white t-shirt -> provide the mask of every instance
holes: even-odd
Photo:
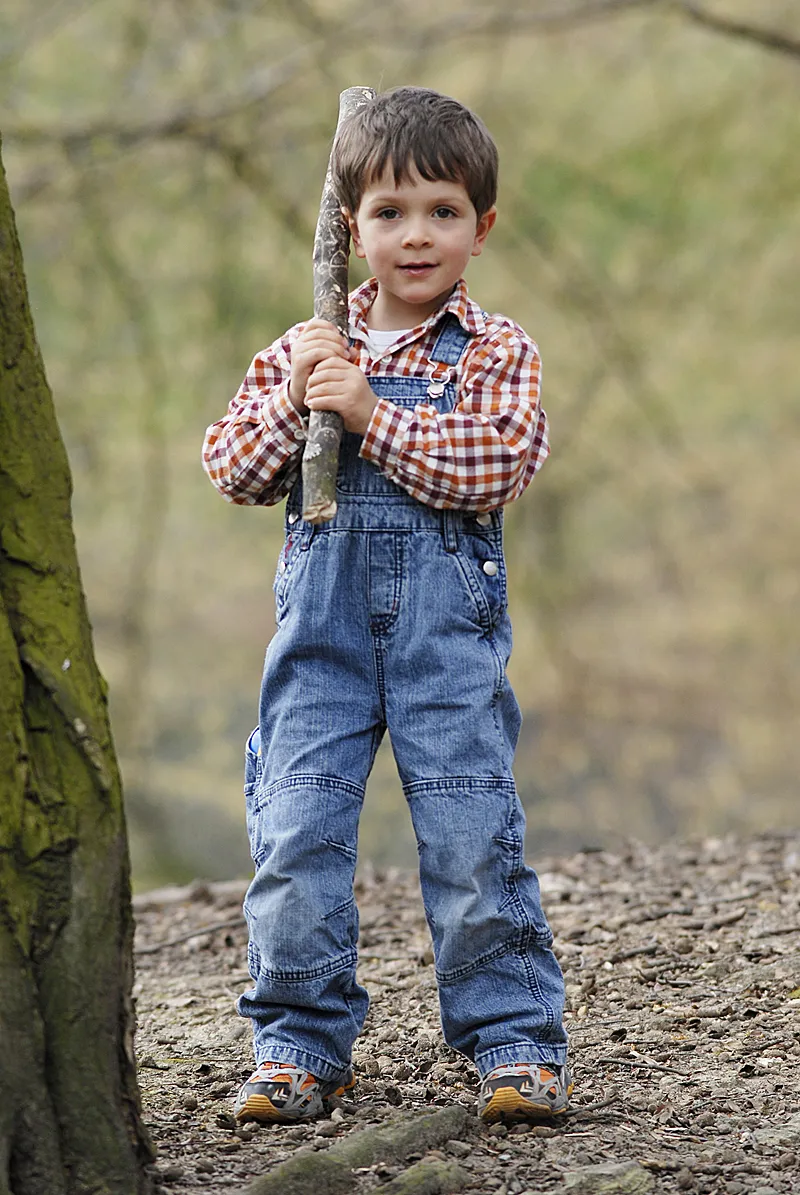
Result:
[[[399,340],[408,333],[411,329],[387,330],[368,329],[366,343],[372,356],[379,357],[383,355]],[[363,340],[363,333],[359,333],[359,338]]]

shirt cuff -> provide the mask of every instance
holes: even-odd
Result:
[[[413,418],[413,413],[400,407],[386,399],[378,399],[375,406],[360,449],[360,457],[374,464],[386,474],[392,476],[396,470],[401,445],[405,438],[409,421]]]
[[[301,450],[307,438],[308,420],[299,413],[289,398],[289,381],[283,381],[266,395],[262,401],[261,411],[265,426],[275,444],[283,447],[287,453]]]

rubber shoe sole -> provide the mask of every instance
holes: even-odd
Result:
[[[235,1119],[240,1123],[255,1121],[262,1123],[297,1123],[317,1118],[325,1113],[327,1101],[335,1096],[340,1096],[355,1086],[355,1080],[352,1071],[344,1084],[337,1085],[321,1083],[309,1072],[291,1065],[260,1066],[239,1091],[234,1108]]]
[[[498,1067],[483,1079],[479,1104],[479,1116],[487,1125],[502,1121],[513,1123],[535,1121],[565,1114],[574,1085],[566,1068],[516,1066]]]

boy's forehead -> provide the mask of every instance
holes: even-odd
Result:
[[[387,162],[381,174],[366,180],[361,200],[381,197],[388,198],[404,193],[417,192],[457,195],[468,198],[467,190],[462,181],[445,178],[430,180],[423,177],[415,165],[411,163],[404,167],[397,182],[395,178],[395,168],[393,162]]]

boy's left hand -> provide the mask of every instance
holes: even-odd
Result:
[[[308,409],[335,411],[342,416],[346,430],[363,436],[367,430],[377,399],[364,374],[357,365],[337,357],[331,357],[315,366],[306,385],[305,402]]]

